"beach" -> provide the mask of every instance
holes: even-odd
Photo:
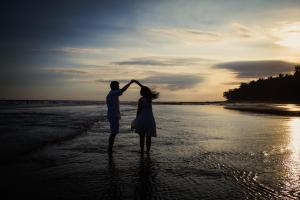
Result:
[[[121,104],[122,117],[120,126],[121,130],[115,141],[113,157],[109,157],[106,152],[109,133],[109,125],[106,120],[106,107],[103,103],[94,105],[51,106],[47,105],[1,109],[1,161],[0,171],[3,194],[8,194],[11,199],[18,196],[42,199],[298,199],[300,195],[300,118],[296,116],[287,116],[262,114],[225,109],[223,105],[153,105],[157,126],[157,137],[152,140],[151,156],[141,157],[139,151],[138,135],[130,131],[130,125],[135,116],[136,105]]]

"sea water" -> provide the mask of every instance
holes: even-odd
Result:
[[[113,157],[109,157],[106,152],[109,133],[109,125],[106,120],[106,105],[78,105],[80,106],[23,107],[16,109],[1,109],[1,154],[3,163],[0,168],[2,189],[12,196],[18,195],[54,199],[238,199],[299,199],[300,193],[300,117],[277,116],[262,114],[257,114],[224,109],[223,105],[154,105],[153,109],[157,125],[157,137],[152,139],[151,156],[140,157],[138,135],[130,131],[130,125],[136,114],[136,105],[121,105],[122,117],[120,127],[120,132],[115,141]]]

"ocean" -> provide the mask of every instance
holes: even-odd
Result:
[[[109,133],[109,125],[106,120],[106,104],[73,102],[72,104],[47,102],[40,104],[15,104],[1,107],[0,114],[0,153],[1,163],[0,170],[2,195],[8,195],[12,199],[18,196],[43,199],[229,199],[300,199],[300,116],[286,116],[265,114],[226,109],[224,105],[152,105],[157,125],[157,137],[152,139],[151,156],[140,157],[138,135],[130,131],[130,125],[136,114],[136,106],[132,104],[125,104],[121,105],[122,116],[119,134],[116,138],[113,157],[109,157],[106,152]]]

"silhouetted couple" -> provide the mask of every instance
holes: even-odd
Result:
[[[108,94],[106,98],[106,102],[108,110],[107,111],[107,118],[110,124],[110,131],[111,133],[109,137],[108,152],[109,155],[112,155],[113,146],[116,135],[119,133],[119,122],[121,118],[120,111],[119,98],[129,87],[133,83],[135,83],[141,87],[140,92],[141,97],[138,102],[138,105],[136,117],[131,124],[132,128],[135,132],[139,134],[140,139],[140,143],[141,155],[143,155],[144,151],[144,147],[145,139],[146,137],[146,151],[149,156],[151,145],[151,137],[156,137],[156,125],[152,110],[152,100],[158,98],[159,93],[153,91],[148,87],[144,86],[136,80],[132,80],[121,89],[119,87],[119,82],[113,80],[110,84],[111,91]]]

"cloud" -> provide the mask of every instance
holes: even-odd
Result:
[[[61,52],[66,53],[73,53],[80,54],[84,53],[91,54],[95,54],[111,52],[117,51],[117,49],[113,48],[88,48],[72,47],[65,47],[63,48],[59,48],[49,49],[49,51]]]
[[[221,35],[219,33],[210,31],[206,31],[194,29],[178,29],[167,28],[163,29],[149,29],[149,33],[152,33],[160,35],[185,42],[192,42],[190,43],[197,42],[209,42],[218,41],[222,39]]]
[[[112,81],[118,81],[120,83],[124,84],[130,82],[130,80],[128,79],[116,79],[112,80],[102,79],[96,79],[98,80],[94,80],[93,82],[108,83],[110,83]]]
[[[253,37],[254,35],[253,31],[249,28],[239,23],[232,23],[231,26],[234,31],[235,32],[241,37],[250,38],[248,37]]]
[[[185,65],[183,66],[191,65],[215,62],[217,61],[213,59],[201,58],[189,57],[185,58],[181,58],[163,57],[145,57],[143,58],[134,58],[129,60],[117,62],[110,63],[112,64],[119,65],[134,65],[153,66],[180,66]]]
[[[88,72],[86,71],[75,69],[58,68],[49,68],[46,70],[52,72],[56,73],[69,74],[88,74]]]
[[[159,74],[147,77],[141,80],[143,82],[147,84],[152,84],[163,85],[167,88],[171,90],[175,90],[186,89],[192,88],[199,83],[204,81],[204,78],[198,75],[190,74],[175,74],[159,73]]]
[[[277,41],[275,43],[282,46],[292,49],[296,50],[300,50],[299,44],[300,42],[300,22],[295,22],[297,23],[286,23],[281,26],[274,29],[273,30],[273,35],[277,37]]]
[[[145,85],[150,85],[152,86],[166,88],[170,90],[179,90],[192,88],[199,83],[203,82],[205,79],[204,77],[198,74],[182,74],[162,73],[158,73],[156,72],[151,75],[141,79],[139,79],[140,82]],[[101,79],[99,79],[95,82],[110,83],[111,80]],[[128,83],[129,81],[130,80],[119,79],[115,81],[117,81],[121,83]]]
[[[260,61],[240,61],[221,63],[217,64],[214,66],[215,68],[226,69],[230,70],[237,74],[238,79],[239,78],[254,78],[265,77],[274,75],[278,75],[280,73],[288,73],[292,71],[295,64],[287,62],[278,60],[262,60]]]
[[[238,85],[242,82],[236,81],[230,81],[232,82],[228,82],[222,83],[225,85]]]

